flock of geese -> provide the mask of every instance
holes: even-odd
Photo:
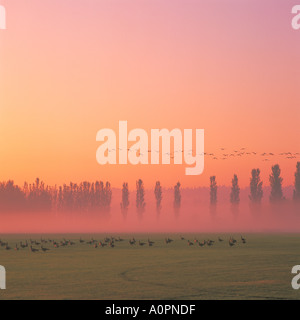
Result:
[[[195,244],[201,246],[199,247],[207,246],[211,246],[216,242],[213,240],[209,240],[211,239],[200,241],[202,242],[198,241],[200,240],[194,239],[194,241],[187,240],[189,246],[193,245]],[[237,244],[239,242],[231,236],[230,237],[228,242],[230,247],[231,247]],[[242,244],[246,244],[246,240],[242,235],[241,237],[241,242]],[[225,240],[219,237],[218,238],[218,242],[222,242]],[[181,240],[185,240],[185,238],[183,237],[181,237]]]
[[[262,161],[270,161],[270,158],[274,156],[279,156],[283,157],[287,159],[297,159],[300,155],[299,151],[295,153],[291,152],[286,152],[278,153],[266,152],[262,153],[251,151],[247,151],[247,148],[242,148],[235,150],[226,150],[226,148],[220,148],[221,153],[211,153],[207,152],[196,154],[197,155],[202,155],[212,157],[213,160],[225,160],[229,159],[233,157],[254,156],[260,156],[262,159]],[[171,159],[174,159],[176,153],[180,153],[187,152],[188,156],[193,154],[193,150],[176,150],[173,152],[168,152],[163,154],[170,156]],[[140,156],[144,154],[139,149],[126,148],[127,152],[138,152]],[[118,148],[116,149],[108,149],[108,152],[116,152],[117,150],[122,151],[122,148]],[[155,152],[159,153],[161,150],[148,150],[148,153]]]
[[[63,247],[73,246],[77,244],[73,241],[64,239],[57,241],[50,239],[45,239],[41,238],[40,241],[30,239],[29,241],[27,240],[16,243],[14,247],[10,247],[8,243],[4,241],[0,240],[0,246],[6,250],[13,250],[17,251],[27,249],[34,253],[39,252],[46,252],[51,250],[49,246],[53,248],[53,250]],[[92,238],[88,240],[79,239],[78,244],[84,244],[94,247],[92,248],[109,247],[114,248],[118,242],[126,241],[120,237],[105,237],[103,241]],[[185,239],[183,236],[179,236],[181,241],[186,241],[188,246],[198,245],[200,247],[208,246],[209,247],[215,244],[215,242],[222,242],[225,240],[219,237],[217,241],[208,239],[201,241],[195,238],[194,240]],[[147,246],[151,247],[156,243],[148,238],[148,241],[137,240],[133,237],[128,240],[129,246]],[[235,245],[239,242],[231,236],[229,237],[228,243],[230,247]],[[164,239],[165,244],[168,245],[174,241],[168,237]],[[246,240],[242,235],[239,243],[246,244]]]

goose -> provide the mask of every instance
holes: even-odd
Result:
[[[33,252],[38,252],[40,250],[33,248],[31,245],[30,247],[30,251]]]
[[[100,240],[99,245],[99,246],[103,247],[107,245],[106,243],[102,243]]]
[[[150,241],[149,237],[148,239],[148,245],[151,246],[155,243],[152,241]]]
[[[231,247],[235,245],[234,241],[233,243],[231,239],[230,238],[229,243],[230,248]]]
[[[236,241],[233,237],[230,237],[230,241],[234,244],[237,243],[237,239]]]
[[[130,239],[129,242],[130,245],[134,245],[135,243],[136,242]]]
[[[42,245],[41,247],[41,250],[44,252],[51,250],[47,248],[44,248]]]
[[[212,240],[207,240],[207,242],[206,242],[208,246],[209,246],[213,245],[214,241]]]
[[[110,247],[114,248],[115,246],[113,241],[112,241],[109,243]]]
[[[168,244],[172,242],[173,240],[169,238],[165,238],[165,243]]]
[[[22,243],[22,240],[20,243],[20,248],[24,249],[26,246],[26,245]]]
[[[202,247],[205,246],[206,242],[205,239],[204,241],[200,243],[199,241],[198,244],[201,248]]]

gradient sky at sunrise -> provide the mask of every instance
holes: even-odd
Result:
[[[280,163],[285,185],[292,184],[296,163],[300,157],[291,160],[277,154],[286,152],[299,153],[300,119],[300,32],[291,29],[292,7],[300,1],[278,0],[126,0],[0,0],[7,10],[7,30],[0,30],[0,180],[12,179],[21,184],[24,180],[32,181],[38,176],[49,184],[100,180],[108,180],[117,188],[126,180],[133,189],[136,179],[142,177],[147,187],[152,187],[158,178],[165,187],[173,186],[179,179],[184,187],[208,186],[210,175],[216,175],[219,184],[229,185],[234,173],[238,174],[241,187],[248,185],[251,168],[259,167],[266,186],[271,164]],[[142,128],[150,132],[150,128],[205,128],[205,152],[217,154],[218,161],[206,156],[204,173],[200,176],[185,176],[185,165],[155,166],[151,165],[101,166],[96,162],[96,132],[102,128],[111,128],[117,131],[119,120],[128,120],[128,129]],[[266,157],[250,155],[221,160],[223,153],[229,153],[246,147],[246,152],[271,153],[276,155]]]

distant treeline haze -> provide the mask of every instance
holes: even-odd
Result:
[[[36,212],[38,211],[96,213],[102,215],[107,215],[110,210],[112,198],[112,188],[109,182],[104,183],[103,181],[75,183],[65,184],[61,186],[49,186],[44,184],[38,177],[33,184],[24,183],[23,187],[15,185],[13,181],[0,182],[0,212],[15,211],[13,212],[24,211]],[[282,189],[282,180],[280,167],[276,164],[271,169],[269,180],[271,191],[269,199],[270,203],[277,203],[285,200]],[[263,198],[263,182],[261,181],[259,169],[252,169],[250,179],[250,188],[249,201],[253,204],[260,204]],[[139,216],[143,215],[146,206],[145,197],[145,192],[143,180],[139,179],[136,183],[136,199],[135,204],[136,210]],[[234,173],[231,185],[230,199],[228,199],[232,205],[237,206],[240,202],[240,190],[238,176]],[[129,200],[129,187],[127,182],[124,182],[122,188],[122,195],[120,201],[120,209],[125,218],[131,204]],[[154,187],[154,192],[157,216],[159,216],[163,203],[163,193],[160,181],[157,181]],[[218,188],[216,176],[210,176],[210,206],[216,206],[218,198]],[[174,195],[173,208],[175,215],[179,214],[181,206],[181,186],[179,181],[174,187]],[[297,162],[295,176],[294,185],[293,200],[300,202],[300,162]]]

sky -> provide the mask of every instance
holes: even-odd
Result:
[[[135,180],[142,178],[147,189],[153,187],[158,179],[166,187],[172,187],[179,180],[184,187],[208,186],[210,175],[216,175],[218,184],[230,185],[233,174],[238,174],[240,187],[249,186],[251,168],[260,168],[265,186],[273,164],[280,164],[285,185],[293,184],[296,164],[300,157],[289,159],[279,153],[299,153],[300,117],[300,31],[291,29],[292,7],[298,2],[287,0],[179,0],[127,0],[0,0],[0,5],[5,6],[7,15],[7,29],[0,32],[0,181],[11,179],[20,184],[39,177],[50,185],[87,180],[109,180],[114,188],[128,180],[130,188],[135,188]],[[149,132],[155,128],[205,129],[205,152],[214,154],[218,159],[206,155],[203,175],[197,176],[185,176],[185,165],[99,165],[96,160],[97,141],[96,134],[101,128],[110,128],[118,132],[119,120],[128,120],[128,129],[142,128]],[[221,160],[222,156],[243,149],[252,154]],[[260,156],[266,152],[274,155]]]

